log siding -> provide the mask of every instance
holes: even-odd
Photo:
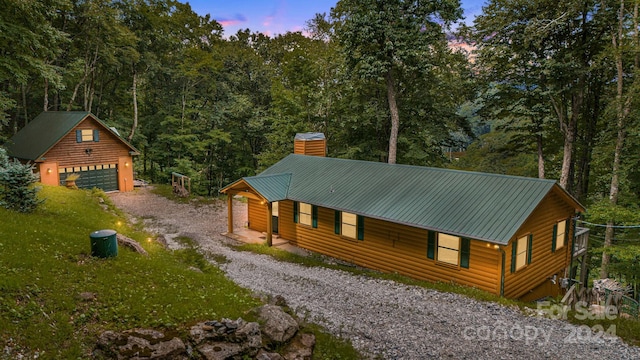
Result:
[[[505,283],[504,296],[510,298],[520,298],[526,295],[536,287],[548,281],[554,275],[564,276],[563,271],[569,266],[571,258],[570,252],[573,235],[573,226],[568,227],[568,244],[552,253],[553,226],[560,220],[568,219],[573,215],[574,209],[565,202],[556,192],[552,191],[545,198],[531,216],[523,225],[519,233],[505,249],[506,255]],[[518,237],[531,232],[533,236],[531,263],[511,274],[512,249]]]
[[[490,243],[471,239],[469,269],[454,267],[427,258],[427,230],[370,218],[364,218],[364,240],[356,240],[334,233],[335,210],[318,207],[318,228],[293,223],[293,201],[279,201],[279,235],[293,244],[312,251],[323,254],[361,266],[384,272],[394,272],[421,280],[452,282],[479,288],[491,292],[496,293],[496,284],[499,280],[498,266],[500,257],[499,252]],[[250,198],[248,208],[250,228],[259,231],[266,228],[266,215],[265,206]]]
[[[385,272],[394,272],[414,278],[436,282],[452,282],[473,287],[510,298],[519,298],[557,294],[559,281],[570,264],[574,224],[569,220],[567,245],[552,253],[553,226],[559,221],[572,218],[575,210],[562,196],[559,191],[552,190],[541,202],[507,245],[499,245],[476,239],[470,239],[469,267],[452,266],[427,257],[428,230],[371,218],[364,217],[364,237],[362,241],[335,234],[335,210],[318,206],[318,227],[314,228],[294,222],[294,201],[284,200],[279,202],[279,235],[293,244],[306,249],[368,268]],[[530,262],[515,272],[511,273],[512,251],[518,237],[532,235]],[[263,232],[267,230],[266,205],[257,200],[248,199],[249,228]],[[558,274],[557,285],[549,286],[550,278]],[[504,287],[500,284],[504,272]],[[502,261],[502,252],[504,252],[504,265]]]

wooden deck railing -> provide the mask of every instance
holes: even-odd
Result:
[[[191,192],[191,182],[189,177],[172,171],[172,176],[171,180],[174,193],[179,196],[184,197],[188,197]]]
[[[575,233],[573,257],[578,257],[586,253],[588,246],[589,228],[576,227]]]

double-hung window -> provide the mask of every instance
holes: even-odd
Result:
[[[446,263],[454,265],[459,265],[460,241],[459,237],[441,233],[437,235],[438,237],[437,261]]]
[[[512,246],[512,258],[511,273],[515,272],[523,268],[528,264],[531,263],[532,247],[532,242],[533,238],[532,234],[518,237]]]
[[[297,200],[294,204],[294,222],[304,225],[310,226],[317,229],[318,223],[318,207],[307,203],[297,202]]]
[[[312,205],[305,203],[300,203],[299,212],[300,225],[301,224],[311,226],[312,224]]]
[[[334,232],[347,238],[362,240],[364,239],[364,219],[362,216],[347,212],[335,211],[335,223]]]
[[[555,224],[553,229],[552,248],[552,253],[559,249],[565,246],[568,238],[567,233],[568,229],[567,228],[568,220],[562,220]]]
[[[433,231],[429,231],[427,243],[427,258],[437,260],[435,261],[444,264],[459,266],[462,268],[469,268],[470,250],[470,239],[442,233],[438,233]]]

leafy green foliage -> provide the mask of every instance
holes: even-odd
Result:
[[[20,163],[17,159],[10,161],[7,156],[5,148],[0,148],[0,205],[8,209],[26,213],[34,211],[43,201],[37,198],[38,188],[34,186],[37,180],[33,172],[33,165]]]
[[[604,224],[610,221],[616,226],[624,227],[615,229],[615,236],[611,247],[606,249],[611,258],[609,269],[610,276],[615,278],[625,284],[631,285],[636,292],[636,297],[640,284],[640,228],[635,227],[640,221],[640,213],[636,204],[612,205],[608,198],[604,198],[592,201],[585,218],[591,223]],[[590,230],[590,250],[593,269],[598,269],[601,264],[602,253],[604,249],[605,227],[597,227]],[[631,226],[628,229],[623,226]]]
[[[348,68],[356,78],[372,85],[383,86],[390,123],[377,128],[379,135],[381,131],[388,137],[387,160],[393,164],[400,158],[399,153],[406,155],[401,160],[411,159],[410,163],[425,164],[430,162],[426,160],[434,151],[434,139],[443,131],[433,131],[441,124],[447,123],[447,115],[455,120],[455,110],[447,114],[449,101],[437,95],[454,89],[462,82],[458,76],[464,72],[464,66],[448,49],[443,31],[451,22],[460,18],[462,13],[459,2],[452,0],[433,2],[420,2],[397,0],[383,2],[371,0],[363,1],[341,0],[332,11],[336,39],[340,45]],[[403,139],[401,133],[418,135]],[[452,101],[457,105],[461,102],[459,98]],[[397,103],[408,104],[405,109]],[[438,100],[443,102],[433,107]],[[401,126],[408,128],[401,132]],[[400,112],[403,118],[400,123]],[[406,148],[401,148],[403,142]]]
[[[453,160],[447,167],[462,170],[477,171],[520,176],[536,177],[536,162],[535,155],[532,154],[531,146],[523,146],[523,144],[511,140],[513,136],[509,133],[501,132],[491,132],[481,136],[469,146],[461,157]]]

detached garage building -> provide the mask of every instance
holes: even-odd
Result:
[[[36,164],[35,172],[39,172],[42,183],[52,185],[65,185],[67,176],[73,173],[79,174],[80,178],[75,182],[79,188],[99,188],[105,191],[131,191],[134,187],[132,156],[140,154],[137,150],[112,129],[107,126],[94,115],[88,112],[73,111],[71,112],[43,112],[12,137],[5,145],[9,156],[25,161],[30,161]]]

